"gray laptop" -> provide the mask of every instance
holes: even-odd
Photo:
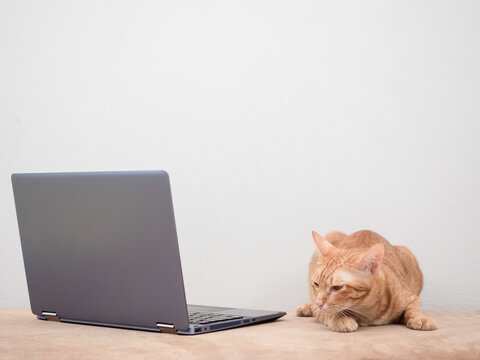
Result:
[[[30,301],[32,311],[39,319],[193,335],[271,321],[283,316],[284,312],[267,311],[187,305],[186,301],[169,178],[165,171],[132,171],[128,172],[45,173],[27,174],[12,174],[12,182]]]

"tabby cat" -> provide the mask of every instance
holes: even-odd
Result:
[[[313,237],[317,247],[310,263],[309,279],[311,303],[300,304],[297,308],[297,316],[313,316],[334,331],[341,332],[354,332],[359,326],[378,325],[401,322],[411,329],[422,330],[436,330],[436,321],[422,314],[419,296],[423,286],[423,276],[413,252],[402,246],[393,246],[385,239],[375,232],[364,230],[349,235],[339,232],[330,232],[325,238],[313,231]]]

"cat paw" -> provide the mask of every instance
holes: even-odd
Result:
[[[311,304],[309,303],[303,303],[299,305],[298,306],[296,310],[296,315],[300,317],[309,317],[313,316],[311,309]]]
[[[350,317],[343,317],[332,323],[330,327],[333,331],[345,333],[348,332],[353,332],[357,330],[358,328],[358,324],[356,320]]]
[[[413,318],[407,321],[406,326],[411,329],[418,330],[425,330],[425,331],[438,329],[437,328],[436,321],[432,318],[424,316]]]

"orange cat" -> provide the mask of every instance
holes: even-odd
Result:
[[[356,330],[358,326],[379,325],[397,322],[402,322],[411,329],[424,330],[436,330],[435,320],[422,314],[419,297],[423,284],[423,277],[416,258],[405,246],[393,246],[385,239],[375,232],[364,230],[349,235],[339,232],[331,232],[324,238],[313,231],[313,235],[317,248],[310,263],[309,276],[311,303],[300,304],[297,309],[297,316],[313,316],[334,331],[343,332],[351,332]]]

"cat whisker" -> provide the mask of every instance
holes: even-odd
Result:
[[[371,319],[371,317],[364,313],[360,311],[353,309],[349,309],[351,308],[347,309],[352,312],[360,315],[363,316],[368,319]]]
[[[367,322],[371,322],[371,317],[360,311],[348,308],[345,308],[343,311],[347,314],[351,316],[359,318],[359,319]]]
[[[347,315],[342,312],[344,311],[340,311],[336,313],[340,315],[343,317],[349,317]]]
[[[349,312],[346,310],[343,312],[348,316],[358,320],[368,322],[368,320],[357,314],[350,312]]]
[[[329,309],[323,309],[327,312],[331,314],[334,314],[339,313],[344,309],[336,305],[329,305]]]

